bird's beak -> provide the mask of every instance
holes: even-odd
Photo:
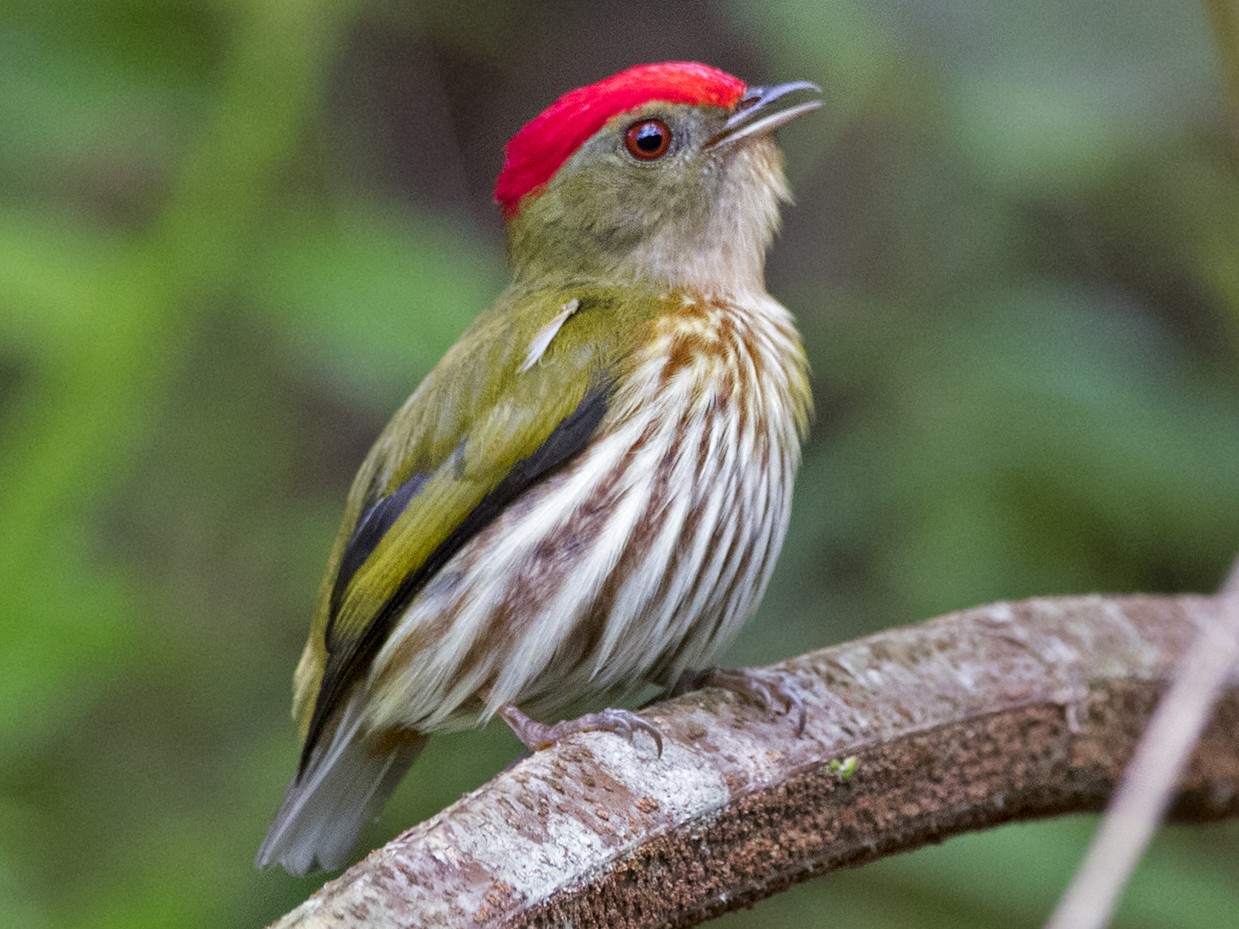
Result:
[[[751,87],[736,104],[732,113],[719,133],[707,142],[704,147],[708,149],[730,144],[752,135],[769,132],[821,106],[821,100],[804,100],[795,104],[795,99],[806,93],[821,93],[820,87],[805,81],[797,81],[764,87]]]

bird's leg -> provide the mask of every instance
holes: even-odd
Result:
[[[699,670],[685,670],[670,689],[667,696],[678,696],[688,692],[706,687],[714,687],[730,691],[755,701],[767,711],[783,714],[795,714],[797,735],[802,735],[806,722],[806,709],[802,697],[783,675],[752,668],[708,668]]]
[[[531,753],[549,747],[570,734],[589,731],[607,731],[622,735],[632,744],[636,731],[644,732],[654,740],[658,757],[662,752],[663,747],[661,731],[634,711],[612,708],[584,715],[576,719],[563,721],[551,726],[533,720],[512,703],[501,706],[498,713]]]

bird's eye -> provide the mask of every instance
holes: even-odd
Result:
[[[625,132],[625,145],[630,155],[639,160],[650,161],[660,158],[668,151],[672,136],[671,130],[663,120],[656,118],[647,118],[635,122]]]

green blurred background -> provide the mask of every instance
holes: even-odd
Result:
[[[699,57],[756,83],[809,78],[826,88],[826,108],[782,133],[797,199],[769,265],[770,288],[798,314],[813,364],[818,408],[785,554],[765,607],[728,656],[734,663],[767,662],[884,627],[999,598],[1091,591],[1210,591],[1239,547],[1239,189],[1215,43],[1202,8],[1182,0],[953,0],[767,0],[761,4],[624,2],[316,3],[311,0],[44,0],[0,12],[0,925],[18,927],[256,926],[278,916],[321,882],[253,871],[250,861],[297,758],[288,684],[349,479],[385,419],[505,280],[502,231],[489,192],[505,139],[560,93],[639,61]],[[1092,822],[1080,818],[999,830],[819,880],[719,923],[724,926],[1037,926],[1076,863]],[[1121,927],[1218,927],[1239,921],[1239,826],[1165,830],[1123,903]],[[478,785],[517,754],[516,740],[499,726],[435,741],[366,840],[375,845]]]

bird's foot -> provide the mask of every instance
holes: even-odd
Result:
[[[794,714],[796,721],[796,735],[801,735],[805,728],[807,712],[802,697],[787,680],[785,675],[751,668],[708,668],[700,670],[690,670],[683,672],[671,689],[670,695],[675,696],[706,687],[713,687],[727,690],[755,701],[767,711],[784,715]]]
[[[644,732],[652,738],[655,744],[657,755],[661,756],[663,748],[662,735],[658,728],[634,711],[612,708],[584,715],[576,719],[563,721],[551,726],[533,720],[513,704],[505,704],[497,712],[531,753],[551,746],[568,735],[589,731],[608,731],[624,736],[632,744],[636,731]]]

